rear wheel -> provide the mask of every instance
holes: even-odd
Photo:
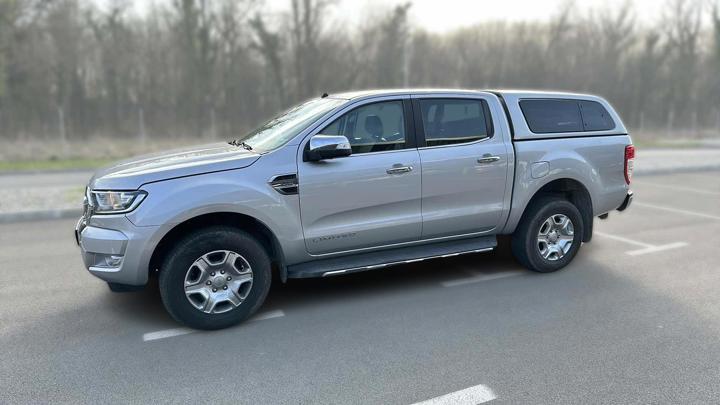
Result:
[[[169,253],[160,269],[159,286],[163,302],[170,315],[178,321],[194,328],[203,329],[221,329],[241,322],[251,316],[262,304],[269,290],[271,281],[271,272],[270,259],[260,243],[247,233],[237,229],[228,227],[214,227],[196,231],[178,243]]]
[[[584,227],[581,215],[577,207],[568,201],[558,197],[542,197],[534,202],[528,208],[512,238],[512,250],[515,257],[521,264],[531,270],[539,272],[551,272],[561,269],[571,262],[581,246]]]

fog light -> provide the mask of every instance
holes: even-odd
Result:
[[[121,266],[123,260],[123,256],[119,255],[114,255],[96,254],[96,263],[95,267],[112,268],[116,268]]]

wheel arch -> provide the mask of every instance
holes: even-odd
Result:
[[[177,224],[164,235],[156,246],[151,256],[148,268],[149,276],[160,270],[160,266],[166,255],[177,242],[190,232],[200,229],[216,225],[231,226],[248,232],[255,236],[267,251],[273,266],[273,270],[278,272],[281,280],[285,282],[287,278],[286,266],[282,246],[270,227],[258,219],[248,215],[234,212],[213,212],[199,215],[185,220]]]
[[[592,239],[593,227],[593,201],[590,193],[583,183],[573,178],[566,177],[552,180],[538,188],[522,209],[522,214],[518,220],[518,224],[522,221],[527,213],[529,207],[540,198],[547,196],[558,196],[574,204],[580,212],[583,220],[584,228],[582,242],[588,242]]]

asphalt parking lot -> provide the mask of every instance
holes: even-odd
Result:
[[[720,171],[636,177],[634,184],[635,202],[625,214],[612,213],[607,221],[596,220],[595,236],[568,268],[553,274],[535,274],[524,270],[511,259],[506,243],[491,253],[436,260],[335,278],[276,283],[256,319],[241,326],[217,332],[192,332],[179,326],[165,313],[155,288],[136,293],[114,294],[84,270],[72,236],[73,220],[0,224],[0,403],[210,402],[259,404],[314,403],[411,404],[429,399],[517,404],[596,403],[718,403],[720,394]]]

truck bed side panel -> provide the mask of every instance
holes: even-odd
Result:
[[[537,191],[550,182],[561,179],[573,179],[582,184],[589,192],[592,202],[594,216],[614,210],[623,202],[629,188],[624,179],[624,147],[632,143],[628,135],[614,135],[612,136],[601,136],[514,141],[516,163],[511,210],[508,220],[502,233],[512,233],[520,220],[528,204]]]

